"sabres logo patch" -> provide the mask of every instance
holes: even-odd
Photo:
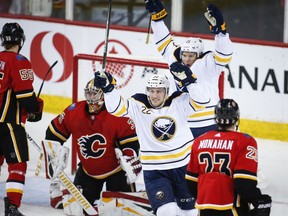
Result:
[[[176,130],[176,126],[174,118],[162,116],[157,118],[152,122],[152,133],[156,139],[163,142],[163,141],[167,141],[174,137]]]

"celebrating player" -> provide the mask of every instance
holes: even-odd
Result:
[[[220,216],[224,215],[229,216],[237,215],[242,216],[269,216],[271,205],[271,197],[265,194],[261,194],[260,190],[257,186],[257,175],[258,159],[257,144],[254,138],[244,133],[237,132],[239,121],[239,109],[237,103],[231,99],[222,99],[215,107],[217,130],[208,132],[200,137],[195,139],[192,148],[190,161],[188,165],[186,177],[189,190],[191,194],[197,200],[195,205],[200,211],[200,216],[212,216],[210,215]],[[254,208],[252,211],[247,204],[252,204]]]
[[[194,96],[194,87],[197,86],[193,75],[190,70],[189,73],[179,73],[178,77],[186,77],[182,80],[185,84],[190,94],[178,91],[173,93],[169,98],[169,88],[170,84],[168,78],[164,75],[153,75],[149,80],[146,87],[146,94],[136,94],[127,100],[123,98],[114,87],[117,81],[107,72],[101,73],[95,72],[95,85],[103,90],[107,110],[112,114],[116,116],[126,116],[131,118],[135,123],[137,135],[139,140],[144,179],[146,191],[153,210],[159,216],[192,215],[198,215],[194,207],[194,201],[187,189],[185,178],[186,169],[189,158],[190,151],[193,138],[187,123],[187,116],[192,115],[195,111],[195,103],[192,99]]]
[[[0,168],[3,163],[5,157],[8,167],[9,176],[6,182],[6,191],[7,197],[4,198],[5,204],[5,216],[19,216],[24,215],[19,212],[18,208],[20,207],[23,193],[23,189],[25,182],[25,178],[27,167],[27,162],[29,159],[28,145],[25,128],[25,124],[26,120],[33,122],[36,122],[42,119],[43,102],[41,99],[36,97],[33,87],[34,74],[30,61],[19,53],[24,44],[25,38],[24,31],[18,23],[6,23],[3,27],[0,37],[4,51],[0,52]]]
[[[108,113],[105,107],[104,98],[102,90],[94,86],[94,80],[90,80],[87,84],[84,90],[86,100],[80,101],[69,106],[62,113],[52,120],[46,132],[46,140],[58,141],[62,146],[72,134],[72,138],[77,144],[77,153],[80,160],[79,166],[74,180],[74,184],[83,190],[83,194],[91,204],[100,199],[100,194],[103,188],[104,183],[106,183],[106,190],[115,191],[131,192],[131,184],[136,181],[138,175],[142,168],[139,160],[137,156],[139,151],[139,145],[133,122],[127,117],[118,118]],[[55,208],[61,208],[62,197],[59,182],[53,180],[51,186],[51,206]],[[121,167],[116,156],[120,152],[122,153],[126,163]],[[66,206],[68,209],[63,208],[65,212],[73,213],[73,207]],[[135,178],[129,176],[128,169],[132,169]],[[66,167],[60,164],[55,166]],[[129,165],[129,161],[134,163]],[[116,148],[119,150],[115,153]]]
[[[206,109],[201,110],[188,118],[189,126],[195,138],[210,130],[217,129],[214,120],[214,108],[219,100],[218,80],[223,68],[231,61],[232,51],[232,43],[226,30],[226,24],[224,21],[221,11],[214,5],[209,5],[205,14],[205,17],[208,21],[211,32],[215,34],[215,52],[210,51],[204,52],[204,45],[202,39],[193,37],[187,38],[181,46],[175,45],[174,41],[170,33],[163,20],[168,15],[160,0],[145,0],[146,8],[151,15],[151,24],[154,34],[154,39],[158,50],[167,61],[171,72],[175,80],[177,88],[182,91],[188,91],[186,89],[174,74],[181,71],[190,70],[195,74],[198,83],[206,86],[206,90],[205,94],[209,97],[209,103]]]

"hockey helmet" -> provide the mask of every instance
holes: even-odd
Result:
[[[236,125],[237,128],[239,124],[240,113],[238,105],[233,99],[221,99],[218,103],[215,108],[215,116],[216,114],[215,120],[216,124],[220,127],[224,129],[231,126]]]
[[[26,38],[25,37],[24,32],[20,25],[17,23],[6,23],[3,27],[0,35],[2,43],[1,44],[2,46],[11,45],[16,45],[16,44],[20,46],[21,49],[23,45]]]
[[[165,88],[165,97],[166,99],[169,93],[169,91],[170,83],[167,76],[163,74],[159,74],[151,76],[147,83],[146,89],[146,93],[148,98],[148,100],[151,106],[152,106],[155,108],[160,108],[164,105],[165,101],[165,99],[164,99],[162,104],[160,106],[156,107],[153,106],[151,102],[149,96],[149,88]]]
[[[200,54],[201,56],[204,50],[204,45],[202,41],[202,39],[198,38],[189,37],[181,46],[180,57],[181,59],[183,52],[193,52],[197,54],[197,58],[199,58]]]
[[[96,88],[94,85],[94,79],[91,79],[86,85],[84,89],[84,93],[86,101],[88,105],[89,111],[89,113],[98,113],[102,108],[104,104],[104,96],[103,92],[100,88]]]

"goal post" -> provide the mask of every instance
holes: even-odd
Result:
[[[106,59],[106,66],[105,70],[113,75],[117,81],[116,87],[124,97],[128,97],[136,93],[145,93],[145,85],[152,74],[165,73],[170,81],[170,93],[176,90],[175,84],[172,76],[169,70],[168,65],[162,57],[138,56],[128,55],[130,56],[108,55]],[[72,91],[72,99],[73,103],[84,99],[84,88],[88,81],[94,78],[94,72],[102,70],[103,56],[94,54],[78,54],[73,57]],[[73,143],[73,138],[72,140],[71,163],[72,161],[71,169],[73,175],[77,168],[77,143]],[[224,76],[222,74],[219,83],[219,90],[220,98],[223,97]]]

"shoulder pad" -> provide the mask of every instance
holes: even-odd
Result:
[[[138,93],[134,95],[133,94],[132,98],[135,99],[135,100],[140,102],[144,104],[147,108],[153,108],[150,104],[148,100],[147,95],[142,93]]]

